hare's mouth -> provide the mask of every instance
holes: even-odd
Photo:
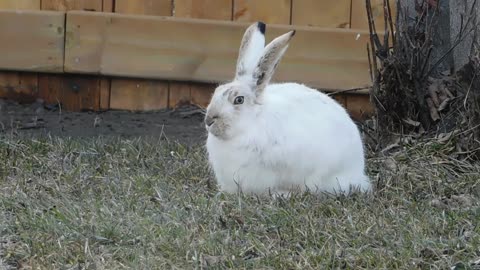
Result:
[[[219,139],[225,140],[228,138],[227,133],[227,126],[223,124],[219,121],[214,121],[216,122],[210,125],[206,125],[206,130],[207,128],[208,133],[218,138]]]

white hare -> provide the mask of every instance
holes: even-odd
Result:
[[[206,112],[205,123],[208,134],[206,146],[209,161],[221,190],[227,192],[236,192],[240,189],[247,193],[288,193],[293,190],[317,192],[348,192],[353,188],[368,191],[371,187],[369,180],[365,173],[364,150],[360,134],[357,127],[344,108],[329,96],[301,84],[293,83],[269,84],[273,74],[295,31],[291,31],[275,39],[265,47],[265,23],[257,22],[246,30],[241,43],[235,77],[232,82],[219,86],[215,91]]]

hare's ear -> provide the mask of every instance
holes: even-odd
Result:
[[[276,38],[266,46],[255,70],[253,74],[253,79],[256,85],[257,96],[262,93],[262,92],[269,83],[282,57],[288,48],[289,42],[295,34],[295,30],[294,30],[287,33]]]
[[[237,63],[235,79],[240,80],[247,80],[251,81],[252,76],[256,66],[259,60],[262,55],[265,45],[265,31],[266,25],[262,22],[258,22],[249,26],[245,32],[241,42]]]

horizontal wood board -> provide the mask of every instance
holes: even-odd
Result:
[[[152,16],[124,15],[108,13],[97,13],[75,11],[67,13],[67,31],[65,61],[65,72],[99,74],[114,76],[206,82],[224,82],[232,78],[240,41],[244,31],[249,24],[245,23]],[[292,29],[296,29],[297,33],[279,67],[274,80],[279,81],[298,81],[318,88],[333,89],[345,89],[370,85],[366,47],[369,34],[365,31],[311,27],[267,25],[267,41],[271,40],[275,37]]]
[[[43,72],[63,72],[63,67],[65,14],[61,12],[57,12],[26,10],[0,10],[0,37],[3,39],[0,43],[0,70],[7,70]]]

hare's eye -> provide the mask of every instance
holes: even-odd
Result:
[[[236,105],[243,104],[244,102],[244,97],[242,96],[237,96],[234,101],[234,105]]]

